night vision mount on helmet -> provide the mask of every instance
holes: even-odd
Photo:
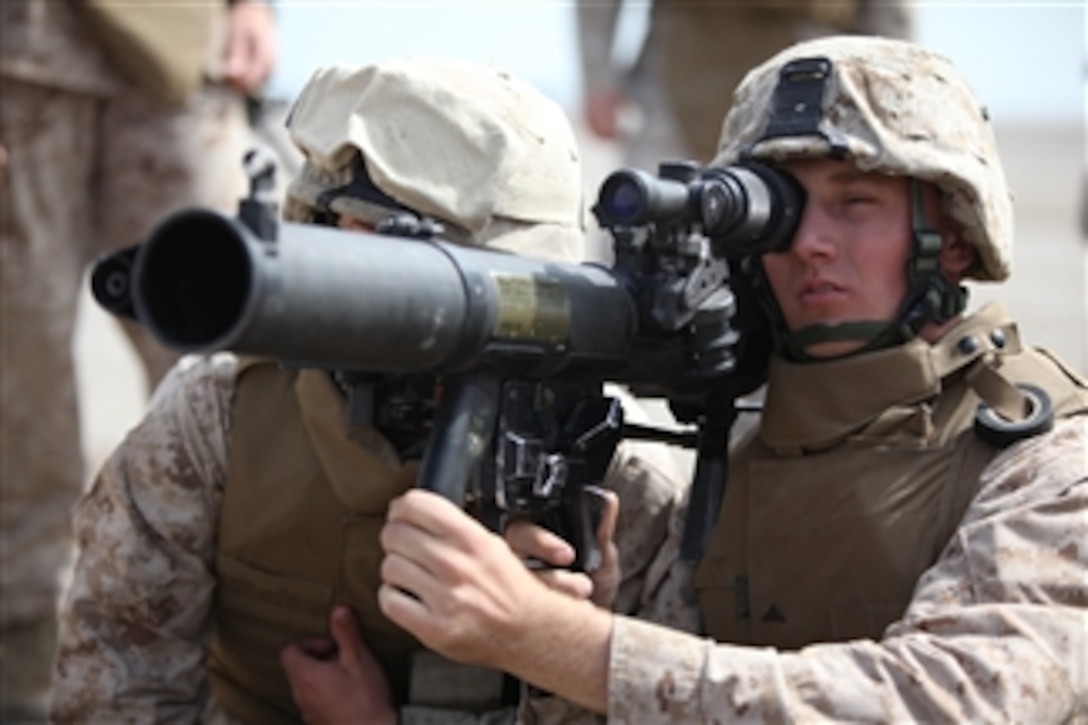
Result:
[[[866,350],[898,344],[916,333],[927,320],[943,321],[964,310],[967,291],[942,279],[937,262],[941,239],[926,221],[921,204],[921,183],[931,183],[939,190],[943,209],[959,225],[965,240],[977,250],[980,262],[965,274],[974,279],[999,281],[1007,278],[1011,261],[1012,206],[989,120],[966,82],[946,58],[911,43],[886,38],[839,36],[819,39],[791,46],[749,73],[736,91],[733,107],[723,123],[719,152],[711,165],[721,167],[748,161],[776,164],[794,159],[828,157],[849,160],[858,170],[911,178],[912,222],[915,246],[907,273],[909,288],[896,317],[891,323],[863,321],[837,329],[823,326],[797,334],[787,331],[768,289],[760,294],[770,313],[783,354],[805,360],[803,348],[815,341],[846,338],[866,341]]]

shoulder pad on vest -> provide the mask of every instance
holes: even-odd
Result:
[[[1088,383],[1060,360],[1043,351],[1030,349],[1006,356],[1000,356],[980,363],[968,375],[968,381],[982,399],[976,413],[974,430],[983,441],[998,448],[1004,448],[1021,440],[1050,431],[1056,417],[1064,417],[1088,410]]]
[[[1004,417],[986,402],[980,402],[975,417],[974,430],[983,441],[997,448],[1005,448],[1021,440],[1049,431],[1053,426],[1055,416],[1050,396],[1040,387],[1029,384],[1019,384],[1015,387],[1022,393],[1026,401],[1027,413],[1021,420],[1014,420]]]

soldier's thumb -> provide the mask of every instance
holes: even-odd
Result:
[[[359,653],[363,646],[360,631],[354,614],[349,607],[342,605],[337,605],[330,614],[330,633],[335,643],[341,663],[348,666],[357,666],[359,661]]]
[[[375,672],[382,673],[381,667],[363,640],[360,626],[354,612],[347,605],[337,605],[330,616],[330,629],[339,651],[341,663],[346,667],[350,667],[361,671],[368,675]]]
[[[351,668],[361,673],[368,682],[385,681],[385,675],[383,669],[362,638],[362,632],[354,612],[346,605],[337,605],[330,616],[330,628],[337,645],[341,664],[346,668]]]

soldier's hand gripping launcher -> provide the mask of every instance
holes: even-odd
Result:
[[[678,164],[662,167],[662,178],[629,169],[615,173],[604,184],[594,213],[615,238],[615,264],[565,264],[425,239],[341,231],[330,227],[278,222],[268,167],[251,173],[251,191],[235,218],[202,208],[184,210],[163,220],[143,243],[101,259],[92,272],[93,295],[109,311],[138,319],[166,346],[185,353],[227,350],[277,359],[287,365],[345,372],[364,387],[384,376],[435,375],[442,389],[418,485],[445,495],[497,528],[512,516],[529,515],[565,535],[579,552],[579,566],[594,567],[594,528],[586,510],[585,487],[599,483],[621,436],[640,433],[624,423],[618,403],[601,392],[606,380],[629,384],[641,394],[667,397],[699,427],[699,455],[720,455],[729,434],[715,408],[759,386],[763,377],[762,334],[734,327],[749,303],[738,300],[729,276],[731,260],[785,245],[791,236],[802,199],[786,176],[759,165],[708,170]]]

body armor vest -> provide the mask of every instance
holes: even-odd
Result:
[[[382,552],[378,539],[389,501],[415,483],[418,465],[402,463],[389,443],[374,428],[355,428],[349,440],[342,395],[325,372],[284,370],[274,363],[242,361],[237,376],[229,454],[229,482],[225,489],[218,531],[217,586],[214,602],[215,633],[208,661],[215,697],[231,715],[250,723],[297,722],[299,718],[277,655],[284,646],[302,637],[328,633],[328,615],[334,602],[348,602],[358,616],[364,641],[383,666],[398,704],[407,697],[410,660],[419,643],[381,615],[376,596]]]
[[[981,398],[989,389],[979,382],[992,372],[1013,384],[1031,383],[1047,393],[1057,416],[1088,410],[1088,383],[1041,351],[1021,350],[1015,327],[996,304],[965,320],[934,346],[917,339],[895,348],[818,364],[793,364],[778,358],[771,363],[762,429],[736,452],[712,541],[694,577],[705,632],[717,641],[795,649],[813,643],[865,638],[879,639],[886,626],[903,615],[921,573],[934,564],[956,529],[977,488],[981,471],[999,451],[972,431]]]

